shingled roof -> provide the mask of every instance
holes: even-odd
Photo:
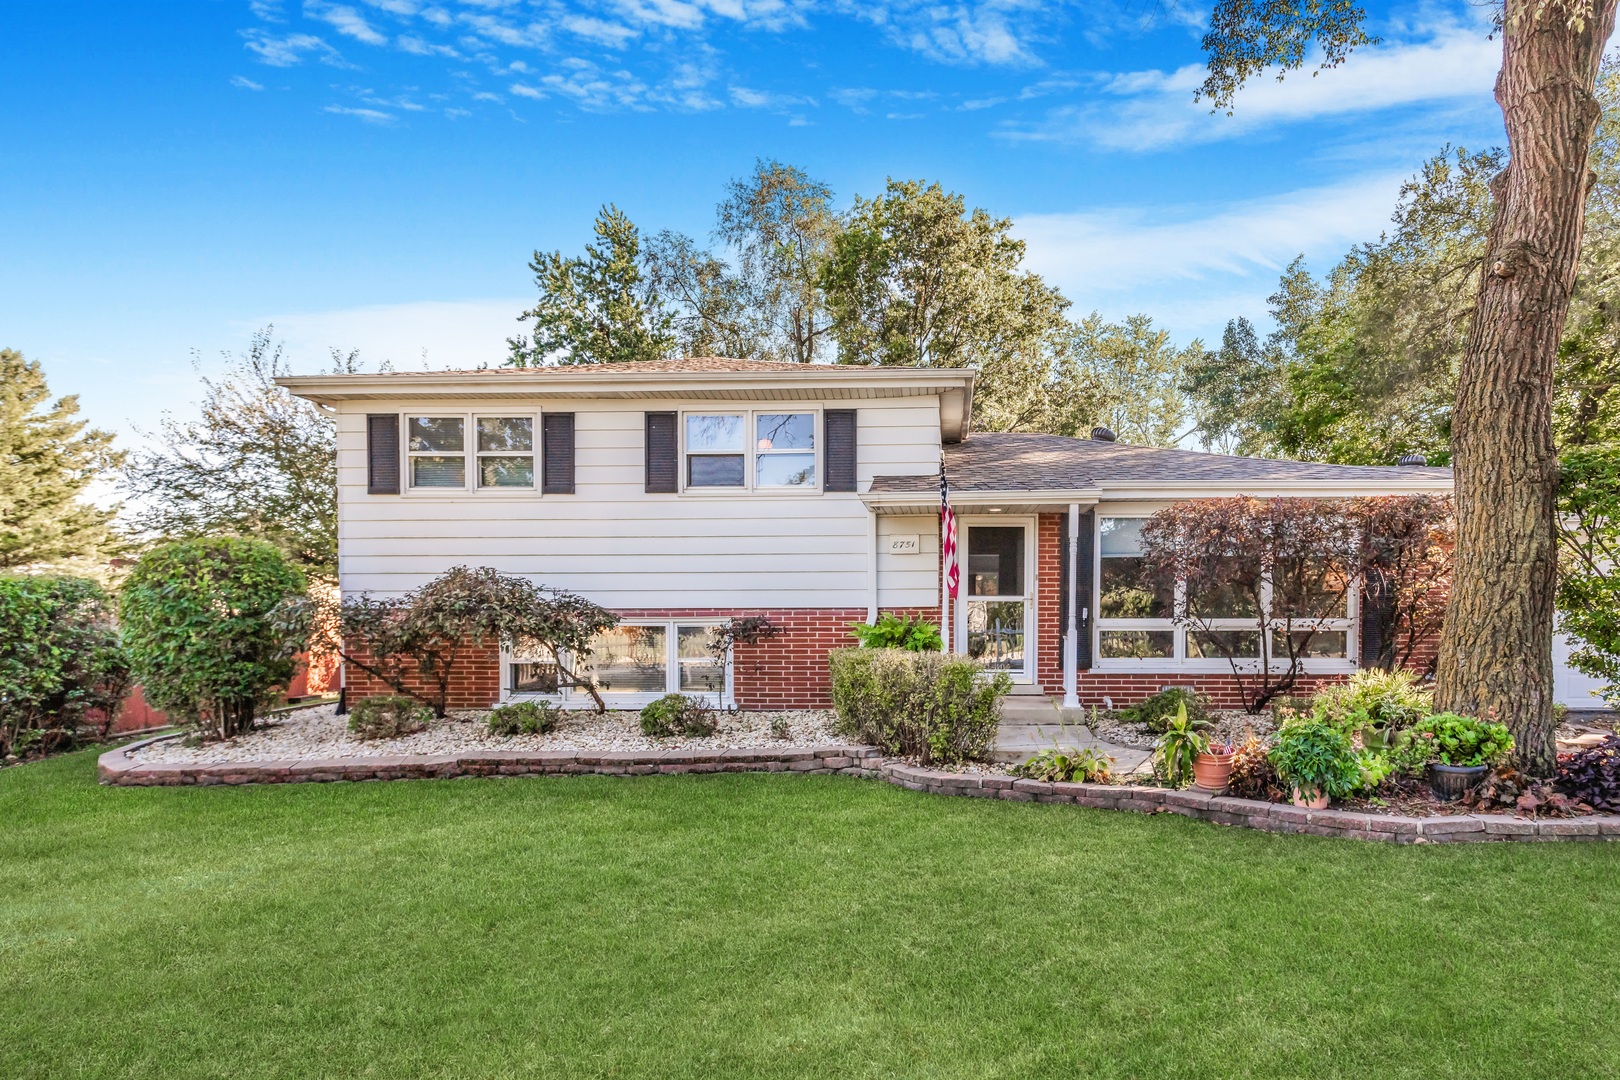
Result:
[[[1215,454],[1035,433],[972,433],[964,442],[944,446],[944,459],[952,491],[1048,491],[1081,490],[1123,482],[1200,483],[1221,484],[1252,482],[1367,482],[1428,480],[1438,485],[1450,484],[1451,469],[1426,467],[1350,466]],[[938,476],[876,476],[870,490],[875,493],[923,493],[937,488]]]

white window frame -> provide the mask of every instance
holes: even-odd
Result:
[[[541,427],[539,414],[528,412],[484,412],[471,413],[468,429],[470,480],[472,487],[479,492],[537,494],[541,486]],[[485,419],[526,419],[530,422],[531,446],[527,453],[520,451],[482,451],[478,445],[478,420]],[[530,458],[532,463],[532,479],[529,485],[518,486],[512,485],[486,486],[481,483],[480,457],[505,458]]]
[[[715,408],[694,408],[681,410],[678,415],[680,456],[679,465],[680,491],[681,495],[735,497],[743,494],[768,497],[800,497],[822,494],[826,478],[823,474],[824,418],[821,405],[805,407],[785,402],[781,407]],[[761,415],[782,415],[786,414],[810,415],[814,429],[814,446],[809,452],[814,459],[816,481],[813,485],[792,486],[758,485],[757,480],[757,458],[763,454],[803,454],[802,450],[758,451],[757,417]],[[686,445],[688,416],[742,416],[744,424],[743,455],[744,473],[742,486],[698,486],[689,484],[688,456],[735,456],[733,451],[689,451]]]
[[[681,693],[719,709],[735,708],[733,679],[734,667],[730,653],[725,658],[723,687],[719,692],[680,690],[679,628],[700,627],[711,632],[718,623],[689,618],[640,618],[623,620],[617,625],[627,627],[656,627],[665,630],[665,656],[666,687],[663,691],[602,695],[609,709],[638,709],[670,693]],[[557,693],[514,692],[511,685],[511,664],[537,659],[531,656],[515,654],[508,646],[502,648],[500,661],[501,701],[544,700],[564,709],[595,709],[595,702],[587,690],[560,685]],[[573,667],[573,658],[564,652],[563,659],[566,666]]]
[[[412,498],[459,497],[473,494],[481,498],[538,498],[542,496],[542,411],[526,409],[461,411],[424,408],[400,411],[401,448],[403,475],[401,494]],[[476,426],[480,418],[520,418],[530,420],[533,440],[534,480],[532,486],[484,486],[479,483],[478,453]],[[460,419],[463,425],[462,456],[464,463],[464,483],[457,487],[424,487],[413,484],[412,456],[436,456],[432,453],[414,454],[410,449],[410,422],[412,418],[443,419]],[[528,456],[518,452],[492,452],[484,456]]]
[[[1172,617],[1152,619],[1105,618],[1101,616],[1102,524],[1104,519],[1145,520],[1152,514],[1121,512],[1104,514],[1100,509],[1094,516],[1091,608],[1099,614],[1092,620],[1092,672],[1229,673],[1235,668],[1241,673],[1258,673],[1259,659],[1233,661],[1221,656],[1203,657],[1189,655],[1188,635],[1200,629],[1177,624]],[[1346,596],[1346,616],[1313,621],[1303,618],[1295,622],[1295,630],[1310,629],[1321,632],[1343,631],[1346,635],[1346,653],[1344,657],[1300,659],[1300,671],[1307,674],[1347,674],[1357,670],[1359,641],[1359,583],[1353,583]],[[1173,633],[1173,656],[1148,658],[1102,657],[1101,636],[1105,631],[1165,630]],[[1257,631],[1259,619],[1251,617],[1209,619],[1208,631]],[[1186,584],[1177,582],[1173,609],[1178,615],[1186,610]],[[1269,666],[1272,673],[1287,672],[1289,664],[1285,654],[1280,660],[1274,652]],[[1262,599],[1268,613],[1271,607],[1271,589],[1269,581],[1263,586]],[[1282,619],[1268,619],[1268,634],[1283,630]]]

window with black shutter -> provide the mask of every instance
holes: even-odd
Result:
[[[824,490],[832,492],[853,492],[857,490],[856,449],[856,410],[825,410],[824,415],[824,439],[825,477]]]
[[[674,493],[678,491],[678,475],[679,455],[677,435],[677,414],[673,412],[646,412],[645,417],[645,471],[644,490],[648,493]]]
[[[575,415],[570,413],[547,413],[542,416],[542,493],[571,494],[575,492]]]
[[[397,414],[369,414],[367,418],[367,494],[400,494],[400,461],[399,418]]]

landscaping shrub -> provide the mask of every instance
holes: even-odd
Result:
[[[559,712],[550,702],[522,701],[509,703],[493,710],[488,717],[488,729],[493,735],[506,736],[548,734],[555,730],[561,719]]]
[[[650,737],[668,737],[677,735],[706,736],[714,734],[718,725],[714,712],[708,705],[698,699],[677,693],[671,693],[645,706],[640,713],[641,732]]]
[[[1496,764],[1513,751],[1514,741],[1505,724],[1461,716],[1453,713],[1442,713],[1426,717],[1412,728],[1413,739],[1421,740],[1413,749],[1427,748],[1426,763],[1435,761],[1452,766],[1475,766]]]
[[[1611,736],[1596,746],[1559,756],[1555,785],[1561,792],[1598,810],[1620,813],[1620,736]]]
[[[1011,770],[1012,774],[1019,777],[1050,782],[1087,782],[1108,780],[1113,759],[1091,748],[1076,750],[1055,747],[1043,750]]]
[[[433,716],[430,710],[412,698],[401,695],[382,695],[362,699],[351,708],[349,715],[349,729],[358,740],[369,740],[398,738],[424,730]]]
[[[923,764],[954,763],[983,757],[993,741],[999,719],[1001,698],[1011,691],[1011,681],[1004,671],[984,680],[980,668],[967,658],[932,652],[857,648],[834,651],[830,656],[833,700],[840,734],[883,749],[884,754],[917,758]]]
[[[899,617],[890,611],[879,616],[875,624],[853,623],[850,629],[863,648],[889,648],[920,652],[937,652],[943,649],[943,640],[939,627],[919,617]]]
[[[1195,726],[1207,726],[1210,720],[1209,703],[1206,697],[1184,687],[1168,687],[1137,704],[1121,711],[1121,718],[1129,723],[1145,725],[1148,731],[1155,734],[1163,734],[1181,709],[1185,709],[1186,715]]]
[[[181,541],[157,547],[139,559],[120,595],[122,632],[134,676],[142,685],[147,701],[177,719],[193,723],[209,735],[226,739],[251,729],[258,706],[294,677],[297,655],[305,648],[309,627],[304,575],[275,547],[262,541],[223,537]]]
[[[94,581],[72,577],[0,577],[0,756],[69,748],[83,734],[106,734],[128,685],[128,667],[107,596]]]
[[[1288,795],[1270,758],[1271,747],[1268,741],[1251,733],[1235,749],[1226,793],[1235,797],[1268,800],[1284,800]]]
[[[1285,787],[1295,789],[1308,796],[1312,793],[1326,794],[1330,799],[1343,799],[1361,784],[1362,772],[1349,736],[1324,720],[1313,717],[1294,721],[1279,731],[1270,758]]]
[[[1311,701],[1311,710],[1346,733],[1362,732],[1364,741],[1385,743],[1393,733],[1411,727],[1432,712],[1432,689],[1422,684],[1414,673],[1404,670],[1363,669],[1342,683],[1326,687],[1317,693]]]

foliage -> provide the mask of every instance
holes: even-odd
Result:
[[[1441,633],[1453,575],[1456,529],[1452,500],[1445,495],[1375,496],[1352,500],[1348,508],[1364,540],[1360,573],[1363,596],[1361,619],[1370,621],[1381,645],[1377,657],[1363,657],[1385,671],[1400,670]]]
[[[1411,734],[1420,746],[1426,744],[1429,762],[1437,762],[1451,766],[1475,766],[1495,764],[1505,759],[1514,749],[1514,740],[1505,724],[1448,713],[1440,713],[1425,718],[1413,726]]]
[[[114,719],[128,684],[128,662],[121,646],[110,601],[96,582],[75,577],[0,577],[0,757],[19,752],[19,743],[29,742],[48,752],[72,744],[87,728],[104,735]]]
[[[1101,753],[1095,748],[1078,749],[1053,747],[1042,750],[1011,770],[1012,774],[1019,777],[1049,782],[1104,782],[1108,780],[1114,759]]]
[[[1176,788],[1184,787],[1192,781],[1194,764],[1199,754],[1209,752],[1209,741],[1202,729],[1211,727],[1210,723],[1189,717],[1185,700],[1178,704],[1175,716],[1166,723],[1164,733],[1155,743],[1153,766],[1155,774],[1170,786]]]
[[[883,749],[885,754],[917,758],[923,765],[981,759],[993,743],[999,719],[1001,699],[1011,690],[1011,681],[1004,671],[982,680],[980,668],[967,658],[939,653],[886,649],[851,648],[831,652],[832,695],[840,734]]]
[[[943,641],[940,628],[918,616],[901,616],[891,612],[882,612],[874,624],[851,623],[851,631],[863,648],[895,648],[918,652],[943,650]]]
[[[1432,712],[1432,688],[1420,682],[1414,674],[1405,670],[1361,669],[1344,682],[1323,687],[1312,699],[1312,708],[1315,715],[1348,734],[1364,732],[1369,728],[1385,737],[1410,727]]]
[[[1189,368],[1205,355],[1202,342],[1196,340],[1181,349],[1172,344],[1168,330],[1154,328],[1151,317],[1139,314],[1126,317],[1122,323],[1107,323],[1095,312],[1073,326],[1069,347],[1082,376],[1090,408],[1083,413],[1072,413],[1075,424],[1052,426],[1049,419],[1037,429],[1072,435],[1086,434],[1096,423],[1109,428],[1124,443],[1152,446],[1175,447],[1186,426],[1188,407],[1184,386]],[[1051,389],[1061,393],[1071,388],[1061,384]],[[1082,402],[1068,402],[1070,410],[1080,407]],[[1054,410],[1064,403],[1053,403]]]
[[[41,365],[10,349],[0,349],[0,570],[23,568],[75,568],[90,572],[107,556],[116,553],[122,546],[111,527],[118,508],[101,509],[82,500],[88,488],[101,474],[122,464],[122,454],[111,449],[113,436],[74,418],[79,411],[76,394],[51,401]]]
[[[491,734],[505,736],[550,734],[559,725],[561,718],[558,710],[548,701],[518,701],[499,706],[491,711],[488,720],[488,728]]]
[[[1184,714],[1200,725],[1208,724],[1210,717],[1208,698],[1187,687],[1167,687],[1134,706],[1121,710],[1121,718],[1128,723],[1144,725],[1149,732],[1159,734],[1165,732],[1173,718]]]
[[[1236,797],[1274,801],[1284,800],[1288,797],[1270,757],[1271,743],[1251,732],[1234,749],[1231,772],[1227,784],[1227,794]]]
[[[1601,811],[1620,812],[1620,736],[1611,736],[1598,745],[1559,756],[1555,785],[1564,793]]]
[[[1602,693],[1609,707],[1620,707],[1620,442],[1567,450],[1561,459],[1558,499],[1561,572],[1557,596],[1561,630],[1572,638],[1571,667],[1608,682]]]
[[[508,365],[522,367],[555,363],[567,365],[657,359],[669,354],[676,344],[669,314],[664,311],[640,260],[642,248],[639,230],[619,208],[609,205],[600,210],[593,229],[598,242],[586,246],[584,257],[564,257],[561,252],[535,252],[530,265],[539,294],[537,304],[518,317],[532,324],[530,334],[509,339]]]
[[[275,378],[290,374],[281,343],[272,341],[272,326],[254,333],[245,354],[227,358],[227,371],[217,379],[201,375],[201,356],[194,358],[203,392],[199,420],[184,421],[165,415],[153,449],[134,453],[122,475],[122,485],[140,507],[134,518],[136,527],[151,538],[176,539],[225,534],[257,538],[272,543],[309,574],[334,581],[337,561],[337,485],[335,425],[330,415],[276,384]],[[333,351],[332,374],[357,372],[357,354]]]
[[[727,185],[725,200],[719,205],[716,236],[737,251],[738,259],[737,280],[765,337],[757,351],[758,358],[810,363],[821,357],[832,326],[818,278],[842,226],[831,208],[831,189],[796,167],[772,160],[759,160],[748,179],[735,179]],[[727,355],[757,355],[739,352]]]
[[[1323,620],[1345,614],[1350,590],[1361,575],[1365,551],[1356,521],[1343,502],[1328,499],[1235,497],[1185,501],[1157,512],[1141,529],[1144,571],[1164,592],[1182,586],[1186,597],[1173,618],[1189,631],[1189,649],[1225,658],[1246,708],[1253,713],[1292,688]],[[1273,661],[1287,662],[1279,671]]]
[[[322,631],[317,640],[322,649],[338,652],[346,662],[378,679],[398,692],[428,705],[440,719],[446,714],[451,680],[457,664],[473,651],[502,646],[549,652],[563,678],[589,692],[602,712],[606,707],[595,687],[575,675],[572,666],[590,655],[592,637],[618,624],[618,616],[575,594],[541,587],[522,577],[501,574],[491,568],[455,567],[418,589],[397,597],[375,598],[365,594],[343,598],[340,609],[315,623]]]
[[[198,727],[208,735],[227,739],[252,729],[257,708],[277,688],[284,688],[296,672],[296,655],[304,650],[310,629],[303,574],[274,546],[259,540],[220,537],[177,541],[152,549],[140,559],[122,589],[120,611],[123,639],[133,674],[151,705]]]
[[[1361,783],[1362,771],[1350,739],[1342,732],[1320,719],[1306,718],[1285,725],[1278,733],[1270,755],[1271,761],[1283,783],[1305,795],[1323,794],[1332,799],[1341,799],[1352,793]]]
[[[413,698],[400,695],[378,695],[362,699],[349,708],[348,728],[357,740],[374,740],[400,738],[424,730],[432,716],[432,712]]]
[[[744,281],[735,276],[726,262],[711,251],[700,249],[691,237],[669,230],[662,230],[651,237],[640,254],[649,296],[659,304],[657,318],[666,322],[673,339],[669,350],[680,356],[758,357],[764,350],[767,329]]]
[[[713,735],[719,726],[713,709],[700,699],[677,693],[670,693],[647,705],[640,711],[640,724],[643,734],[652,737],[669,737],[679,735],[702,737]]]
[[[781,715],[776,715],[770,719],[768,727],[769,733],[772,738],[780,740],[787,740],[792,738],[792,733],[790,725],[786,717]]]

